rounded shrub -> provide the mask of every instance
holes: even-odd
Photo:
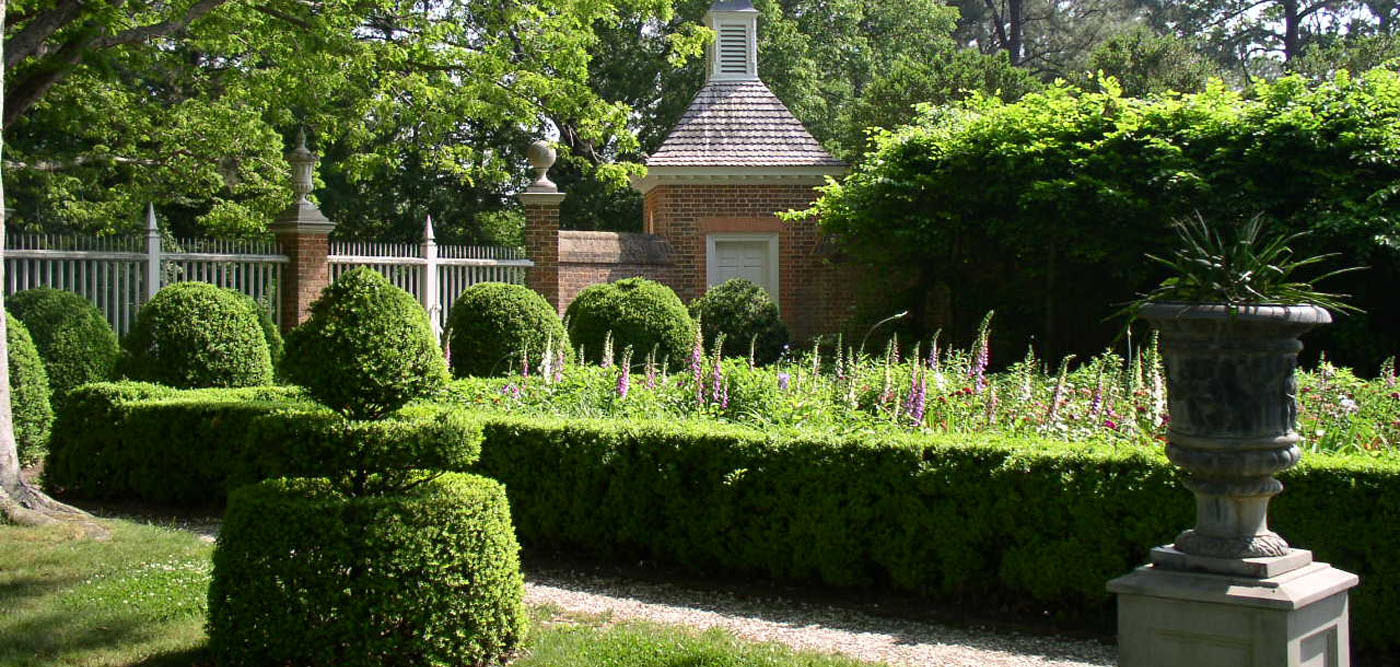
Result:
[[[521,354],[528,351],[534,364],[546,346],[565,350],[566,357],[572,357],[572,349],[563,325],[555,309],[538,293],[521,285],[501,283],[479,283],[464,290],[453,305],[448,322],[452,372],[455,377],[504,375],[521,366]]]
[[[348,271],[330,285],[312,306],[309,319],[288,333],[282,370],[289,380],[304,387],[313,398],[353,419],[374,419],[389,413],[413,399],[442,387],[448,379],[445,359],[430,326],[427,314],[410,294],[390,284],[383,276],[366,267]]]
[[[587,359],[593,361],[601,360],[607,336],[611,333],[613,349],[619,358],[626,347],[632,347],[635,359],[642,359],[655,348],[658,360],[668,359],[671,366],[679,365],[689,355],[694,337],[694,324],[683,303],[669,287],[643,278],[628,278],[608,284],[593,285],[583,290],[567,309],[568,334],[572,343],[582,348]]]
[[[139,312],[131,330],[122,342],[125,354],[120,365],[126,377],[180,388],[257,386],[270,383],[273,376],[270,352],[264,333],[246,297],[235,291],[200,282],[181,282],[162,288]]]
[[[14,434],[21,464],[28,465],[38,462],[45,454],[54,416],[50,400],[49,381],[41,358],[26,327],[15,317],[7,313],[7,329],[8,361]]]
[[[72,292],[48,287],[39,287],[21,291],[6,299],[6,304],[14,315],[25,324],[46,367],[50,388],[54,396],[63,396],[79,385],[111,380],[120,352],[117,337],[100,310],[85,298]]]
[[[280,366],[284,351],[284,340],[268,309],[249,295],[239,293],[244,299],[246,304],[257,318],[258,323],[269,348],[269,354],[274,371]]]
[[[474,475],[447,473],[394,496],[345,497],[324,479],[276,479],[232,491],[214,556],[209,599],[210,648],[220,665],[483,665],[500,663],[522,640],[527,622],[516,540],[503,487],[495,481]]]
[[[711,348],[718,335],[725,334],[725,351],[733,356],[747,355],[752,343],[755,360],[759,363],[766,364],[777,360],[790,337],[788,329],[779,316],[778,309],[766,290],[752,282],[742,278],[733,278],[713,288],[690,304],[690,314],[699,320],[707,349]]]

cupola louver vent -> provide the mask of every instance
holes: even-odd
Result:
[[[749,55],[747,26],[742,24],[721,25],[718,31],[718,48],[719,72],[725,74],[743,75],[749,73],[748,59]]]

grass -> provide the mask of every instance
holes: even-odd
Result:
[[[82,539],[63,529],[0,526],[0,661],[0,666],[56,665],[73,666],[209,666],[204,627],[212,545],[187,532],[125,521],[111,521],[112,537],[107,543]],[[607,617],[571,615],[555,609],[535,608],[531,637],[512,667],[856,667],[867,664],[841,657],[795,652],[777,645],[748,643],[722,631],[695,632],[687,629],[634,622],[612,624]]]

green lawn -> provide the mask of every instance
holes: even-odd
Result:
[[[185,531],[111,520],[112,540],[100,543],[75,537],[64,529],[0,526],[0,647],[0,666],[38,665],[177,666],[206,665],[204,621],[212,545]],[[748,643],[716,630],[703,633],[642,623],[609,624],[606,618],[574,615],[536,607],[531,637],[514,667],[856,667],[867,663],[836,657],[795,653],[780,646]]]

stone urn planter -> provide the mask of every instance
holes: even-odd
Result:
[[[1270,499],[1284,488],[1273,475],[1296,464],[1301,457],[1295,425],[1297,414],[1295,370],[1303,332],[1332,321],[1327,310],[1313,305],[1258,305],[1236,306],[1164,302],[1144,305],[1140,314],[1160,331],[1169,400],[1168,458],[1188,472],[1187,486],[1195,493],[1197,504],[1196,526],[1177,535],[1173,547],[1180,553],[1206,559],[1280,558],[1291,554],[1286,540],[1268,529],[1267,510]]]

